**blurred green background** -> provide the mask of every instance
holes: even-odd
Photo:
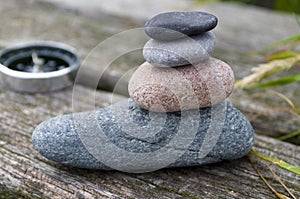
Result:
[[[289,12],[298,13],[299,15],[300,11],[300,0],[209,0],[212,1],[227,1],[244,3],[254,5],[263,7],[279,11]]]

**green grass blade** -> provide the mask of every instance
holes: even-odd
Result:
[[[279,140],[285,140],[293,137],[298,136],[300,135],[300,130],[298,130],[291,133],[287,133],[289,134],[276,138]]]
[[[265,82],[257,84],[250,88],[254,89],[258,89],[270,87],[282,86],[285,85],[297,82],[300,82],[300,74],[296,74],[298,75],[294,75],[281,78]]]
[[[273,163],[282,168],[288,171],[296,174],[300,176],[300,167],[295,166],[283,161],[276,158],[274,158],[262,155],[252,150],[251,149],[250,154],[260,159]]]
[[[294,14],[294,18],[295,18],[298,25],[300,28],[300,16],[298,14],[294,13],[292,14]]]
[[[267,61],[271,61],[280,59],[284,59],[296,56],[298,54],[292,51],[283,51],[285,52],[281,52],[273,54],[272,54],[266,57]]]
[[[278,47],[281,46],[292,43],[300,42],[300,34],[297,35],[293,36],[292,36],[282,40],[278,42],[272,44],[266,47],[263,51],[267,51]]]
[[[274,68],[271,70],[267,72],[263,75],[259,81],[263,81],[262,80],[274,75],[275,74],[276,74],[286,69],[285,66],[279,66],[281,67]]]

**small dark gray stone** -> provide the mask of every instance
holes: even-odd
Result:
[[[158,156],[150,163],[144,164],[139,158],[158,151],[175,140],[181,128],[185,131],[197,127],[194,136],[187,137],[183,136],[178,139],[177,145],[167,148],[167,155],[177,151],[181,153],[174,161],[164,166],[171,167],[194,166],[218,162],[224,160],[230,160],[239,158],[247,154],[253,145],[254,139],[254,132],[250,123],[231,103],[226,101],[214,106],[217,111],[224,109],[224,125],[220,120],[212,122],[212,108],[208,108],[163,114],[140,109],[131,99],[120,102],[116,104],[96,111],[59,116],[48,120],[40,124],[34,131],[32,137],[32,141],[35,148],[45,157],[55,162],[75,167],[92,169],[111,170],[112,168],[105,165],[106,163],[99,160],[99,155],[107,156],[114,163],[112,167],[125,171],[137,172],[138,171],[147,171],[155,169],[158,164],[163,165],[170,156]],[[210,147],[212,146],[208,153],[201,157],[199,155],[199,150],[204,150],[202,146]],[[216,129],[220,128],[220,135],[216,131],[212,131],[212,135],[207,137],[210,126],[216,125]],[[128,153],[128,155],[123,156],[117,152],[122,149]],[[190,139],[190,144],[186,146],[181,144]],[[197,118],[191,119],[192,115],[197,113]],[[114,146],[114,148],[109,148],[108,142]],[[214,135],[218,135],[215,140],[213,140]],[[128,157],[133,154],[132,158],[128,160]]]
[[[150,37],[157,40],[161,40],[168,41],[177,39],[186,35],[193,35],[203,33],[211,30],[216,27],[218,20],[214,15],[202,12],[169,12],[165,13],[159,14],[148,20],[145,24],[145,33]]]
[[[157,67],[173,67],[192,64],[196,64],[207,59],[213,52],[215,47],[216,41],[215,35],[210,32],[206,32],[208,33],[203,33],[195,36],[189,37],[185,37],[177,40],[171,41],[161,41],[150,39],[145,45],[143,49],[143,55],[146,61]]]

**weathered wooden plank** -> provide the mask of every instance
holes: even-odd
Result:
[[[34,150],[31,141],[31,134],[35,126],[45,119],[58,115],[72,112],[72,88],[63,91],[45,94],[26,95],[0,90],[0,198],[18,198],[27,196],[31,198],[221,198],[276,198],[274,194],[266,187],[252,167],[247,158],[200,167],[189,168],[167,169],[145,174],[130,174],[114,171],[106,172],[69,168],[56,164],[45,159]],[[83,55],[87,54],[97,43],[113,33],[132,27],[143,25],[140,22],[136,23],[126,18],[102,14],[95,19],[79,15],[75,12],[62,9],[34,0],[15,0],[7,1],[1,0],[0,5],[0,20],[2,27],[0,31],[0,47],[3,48],[15,43],[26,40],[47,39],[65,42],[78,48]],[[221,40],[216,54],[231,62],[238,77],[244,76],[256,60],[249,58],[247,54],[237,53],[242,49],[243,53],[252,50],[256,43],[271,42],[292,33],[293,24],[288,23],[291,31],[276,30],[276,36],[254,31],[256,26],[252,24],[245,29],[239,29],[239,23],[233,23],[228,27],[223,21],[217,33]],[[257,130],[266,132],[273,135],[273,128],[280,129],[279,136],[300,126],[296,123],[290,123],[290,115],[284,115],[280,109],[275,110],[265,104],[250,100],[245,93],[237,93],[232,99],[247,115],[251,119]],[[296,165],[300,166],[299,147],[262,136],[257,136],[255,150],[263,154],[279,158]],[[274,166],[271,166],[296,196],[300,198],[300,177]],[[93,109],[89,99],[94,98],[94,92],[90,89],[79,86],[76,111]],[[270,183],[278,191],[287,195],[285,191],[269,172],[264,162],[254,159],[255,163]],[[136,65],[140,61],[136,54],[130,58],[117,61],[111,70],[119,68],[124,72],[131,67]],[[253,17],[263,18],[262,23],[269,23],[268,19],[272,18],[272,22],[286,23],[286,16],[274,20],[276,14],[266,15],[260,10],[257,16],[250,7],[246,12]],[[111,94],[97,91],[96,96],[96,107],[108,106]],[[109,70],[105,76],[106,87],[110,87],[118,80],[118,71],[113,73]],[[223,14],[236,12],[224,12],[222,6],[217,5],[207,8],[228,21]],[[93,79],[96,71],[102,67],[96,62],[90,62],[95,71],[87,71],[86,80]],[[243,34],[248,39],[248,31],[255,38],[238,43],[233,39],[240,39]],[[300,95],[295,95],[291,92],[290,96],[297,100]],[[240,22],[247,25],[246,16]],[[247,65],[244,69],[239,65]],[[235,30],[233,35],[229,30]],[[232,8],[226,7],[227,11]]]
[[[72,112],[72,89],[67,89],[63,91],[46,94],[27,95],[4,91],[0,92],[0,179],[0,191],[5,197],[12,196],[18,197],[25,196],[37,198],[165,198],[276,198],[261,180],[250,164],[246,157],[241,159],[200,167],[169,169],[143,174],[131,174],[114,171],[107,172],[95,171],[65,167],[54,163],[45,159],[34,150],[31,141],[31,134],[35,126],[40,122],[56,115]],[[255,150],[263,154],[279,158],[296,165],[300,165],[300,147],[265,137],[257,136]],[[271,166],[296,196],[300,197],[300,177],[274,166]],[[82,98],[78,99],[79,109],[86,110],[91,108],[87,103],[86,97],[93,97],[94,92],[90,89],[78,86],[77,91]],[[270,182],[278,191],[287,194],[281,186],[276,182],[267,169],[265,163],[256,160],[255,163]],[[97,92],[96,96],[98,100],[97,107],[109,105],[110,93]]]

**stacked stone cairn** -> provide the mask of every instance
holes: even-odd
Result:
[[[215,28],[217,24],[217,18],[211,14],[200,12],[170,12],[159,14],[145,23],[145,32],[151,39],[144,45],[143,54],[146,62],[139,66],[131,78],[129,84],[129,89],[130,98],[99,110],[55,117],[40,124],[33,133],[32,140],[34,147],[45,157],[55,162],[75,167],[93,169],[110,170],[114,169],[132,172],[146,172],[168,167],[196,166],[240,158],[249,153],[254,141],[254,132],[250,123],[241,112],[226,100],[233,90],[234,80],[234,75],[231,67],[222,61],[211,56],[215,47],[215,35],[209,31]]]
[[[201,12],[172,12],[160,14],[147,21],[145,25],[145,33],[153,39],[148,41],[144,47],[143,52],[144,57],[147,62],[140,66],[134,74],[129,84],[129,93],[131,98],[141,107],[148,110],[162,112],[171,112],[208,107],[223,101],[231,94],[234,84],[234,75],[232,69],[225,63],[215,58],[211,57],[215,47],[216,39],[213,33],[209,31],[216,27],[217,23],[217,18],[213,15]]]

